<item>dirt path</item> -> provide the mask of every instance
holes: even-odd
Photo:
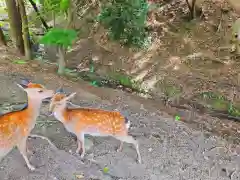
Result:
[[[61,124],[53,122],[53,124],[47,127],[37,126],[33,132],[45,135],[55,143],[59,150],[52,149],[45,141],[38,139],[33,139],[29,141],[34,153],[29,155],[32,163],[39,168],[33,172],[29,172],[25,165],[25,163],[18,151],[15,149],[0,163],[0,180],[64,180],[72,180],[77,179],[76,175],[84,174],[86,180],[95,179],[108,180],[149,180],[204,180],[239,180],[240,176],[240,172],[239,168],[240,164],[239,150],[221,138],[202,132],[191,129],[180,121],[175,121],[170,117],[163,113],[158,111],[150,106],[146,99],[146,104],[142,105],[134,96],[114,90],[99,88],[91,88],[84,83],[80,84],[74,83],[58,77],[40,68],[34,74],[32,68],[26,65],[7,65],[3,63],[0,64],[0,102],[13,102],[24,101],[26,95],[13,83],[21,77],[27,77],[40,83],[44,83],[49,88],[56,88],[62,83],[67,91],[76,91],[78,94],[74,102],[82,106],[95,107],[99,107],[107,109],[117,109],[127,115],[132,122],[133,126],[130,133],[134,135],[140,140],[140,149],[143,160],[143,164],[140,165],[135,162],[136,158],[135,150],[129,145],[125,143],[123,152],[116,152],[115,148],[119,145],[118,141],[111,138],[94,138],[94,147],[87,152],[87,159],[94,159],[96,163],[85,160],[84,162],[80,160],[79,156],[69,152],[70,150],[74,153],[76,146],[75,140],[64,129]],[[41,115],[38,121],[47,121],[54,120]],[[103,169],[106,165],[109,169],[108,175],[103,173]],[[41,109],[46,112],[47,105]]]

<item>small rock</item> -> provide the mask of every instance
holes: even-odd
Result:
[[[126,91],[131,92],[132,92],[132,89],[130,88],[125,88]]]
[[[149,152],[153,152],[151,151],[154,149],[150,148],[148,150]]]
[[[77,179],[83,179],[84,177],[84,175],[82,174],[78,175],[75,175]]]
[[[32,64],[30,65],[34,68],[39,67],[39,65],[37,64]]]
[[[225,7],[224,7],[220,10],[224,13],[228,13],[229,11],[229,9]]]

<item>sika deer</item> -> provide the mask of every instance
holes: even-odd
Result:
[[[135,146],[138,158],[138,162],[141,163],[141,159],[138,142],[133,137],[128,135],[128,130],[130,126],[130,121],[126,118],[122,116],[119,112],[114,112],[97,109],[81,108],[77,108],[71,109],[67,108],[67,102],[77,94],[73,92],[71,95],[67,96],[63,93],[62,89],[57,91],[57,92],[52,98],[50,104],[49,111],[53,114],[56,119],[62,122],[67,130],[77,136],[78,147],[75,153],[80,153],[82,159],[85,154],[84,139],[84,135],[87,134],[94,136],[111,136],[121,141],[118,151],[121,151],[123,147],[123,142],[131,143]]]
[[[28,99],[27,106],[20,110],[12,112],[7,113],[0,116],[0,160],[10,152],[14,146],[17,146],[25,161],[27,166],[30,170],[34,170],[36,168],[32,165],[31,165],[28,159],[26,151],[26,142],[29,135],[31,131],[34,127],[38,116],[40,111],[41,104],[43,99],[51,97],[54,95],[54,91],[47,89],[43,86],[39,84],[35,84],[25,80],[25,82],[23,79],[22,84],[16,84],[27,93]]]

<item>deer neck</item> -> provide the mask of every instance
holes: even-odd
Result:
[[[54,111],[54,117],[63,123],[66,123],[67,122],[69,118],[68,117],[67,107],[65,106],[59,106],[61,107],[57,107]]]
[[[42,100],[36,98],[30,97],[28,97],[28,104],[27,111],[30,119],[29,120],[35,125],[36,120],[40,113],[41,103],[42,105]]]

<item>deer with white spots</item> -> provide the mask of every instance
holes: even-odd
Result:
[[[26,92],[28,97],[28,101],[26,106],[20,110],[15,111],[0,115],[0,160],[5,157],[16,145],[23,157],[27,165],[30,170],[34,170],[35,168],[29,161],[27,155],[27,146],[26,144],[27,138],[31,136],[30,133],[36,124],[36,120],[40,112],[40,108],[43,100],[47,98],[51,98],[54,94],[54,91],[46,89],[45,87],[40,84],[31,83],[27,80],[23,80],[21,84],[16,84]]]
[[[123,142],[130,143],[134,145],[136,149],[138,162],[141,163],[141,159],[138,142],[132,136],[128,135],[128,130],[130,126],[130,121],[126,118],[122,116],[119,112],[111,111],[107,111],[98,109],[82,108],[77,108],[71,109],[67,107],[67,102],[77,94],[73,93],[68,96],[66,96],[62,89],[58,89],[56,93],[52,98],[50,104],[49,110],[54,116],[58,120],[63,123],[66,129],[77,136],[77,140],[78,146],[76,152],[81,154],[81,158],[83,158],[85,154],[84,139],[84,135],[87,134],[93,136],[111,136],[121,141],[118,151],[121,151],[123,147]]]

